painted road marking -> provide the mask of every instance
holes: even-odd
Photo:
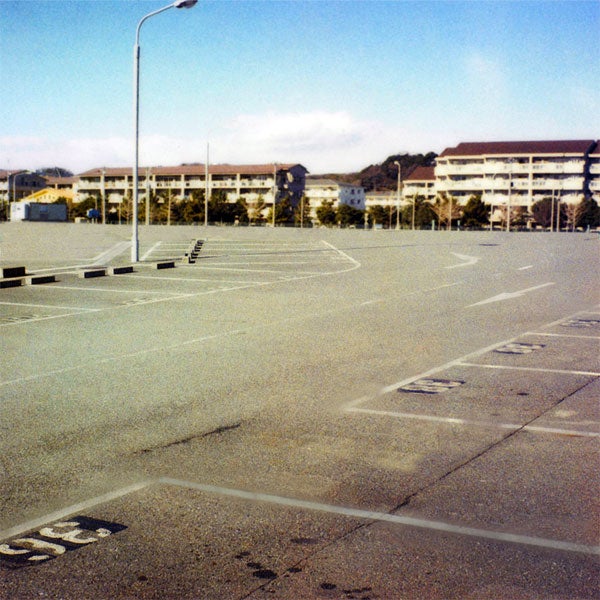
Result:
[[[238,490],[162,477],[158,483],[232,497],[321,512],[378,522],[384,522],[466,536],[522,545],[530,545],[550,549],[596,555],[600,554],[600,546],[591,546],[543,538],[487,530],[450,524],[448,523],[399,515],[338,506],[266,494]]]
[[[561,322],[561,326],[566,327],[582,328],[595,327],[600,326],[600,319],[596,319],[588,318],[589,319],[580,318],[578,319],[571,319],[562,323]]]
[[[372,415],[377,415],[401,419],[417,420],[452,425],[471,426],[496,429],[509,430],[515,432],[520,431],[527,431],[576,437],[581,437],[600,438],[600,433],[581,430],[577,430],[561,428],[544,427],[525,424],[506,423],[449,417],[417,413],[412,413],[355,407],[347,408],[348,412],[360,413]]]
[[[581,376],[600,377],[600,372],[586,371],[580,371],[564,369],[554,369],[531,367],[524,367],[508,365],[500,365],[480,363],[458,362],[457,366],[473,367],[477,367],[489,369],[526,371],[542,373],[561,374]]]
[[[111,248],[92,259],[92,264],[95,265],[102,264],[111,260],[115,257],[121,254],[127,250],[131,247],[131,242],[127,241],[116,243],[112,248]]]
[[[15,568],[37,564],[65,554],[66,552],[75,550],[83,546],[98,542],[102,539],[126,529],[125,525],[92,518],[84,516],[75,516],[66,521],[59,521],[43,527],[25,537],[18,537],[11,539],[6,543],[0,544],[0,565],[8,566]]]
[[[100,309],[78,307],[74,306],[45,305],[45,304],[19,303],[15,302],[0,302],[0,305],[13,306],[24,307],[41,308],[63,310],[73,310],[85,312],[85,311],[94,312]]]
[[[494,352],[508,354],[527,354],[531,353],[536,350],[543,349],[545,346],[541,344],[535,344],[525,343],[513,342],[501,347],[494,350]]]
[[[40,527],[48,523],[79,512],[81,507],[88,509],[154,485],[161,485],[192,490],[229,497],[311,511],[321,512],[374,522],[383,522],[481,539],[498,542],[532,546],[561,551],[581,553],[591,555],[600,555],[600,546],[592,546],[564,541],[456,525],[444,522],[393,514],[327,504],[286,497],[234,489],[164,477],[135,484],[83,502],[77,505],[69,507],[37,520],[34,527],[29,524],[22,525],[0,533],[0,540],[11,538],[31,529]]]
[[[450,253],[455,256],[464,262],[457,264],[444,267],[447,269],[451,269],[469,266],[476,264],[480,259],[477,257],[455,253],[454,251]]]
[[[533,372],[562,374],[589,377],[600,377],[600,372],[579,371],[562,369],[550,369],[530,367],[508,366],[469,362],[471,360],[505,348],[537,349],[541,344],[526,344],[515,341],[522,337],[541,335],[550,336],[561,334],[530,332],[523,333],[520,337],[502,341],[480,349],[427,371],[382,388],[379,392],[374,395],[361,397],[346,404],[343,409],[347,412],[386,416],[401,419],[414,419],[444,424],[487,427],[493,427],[503,429],[534,431],[541,433],[582,437],[600,437],[600,433],[587,431],[507,423],[499,423],[415,413],[408,413],[376,409],[361,408],[362,405],[395,391],[405,388],[409,390],[417,382],[429,379],[434,375],[441,373],[455,367],[461,367],[516,370]],[[543,327],[556,326],[568,321],[563,318]],[[589,336],[575,336],[569,335],[563,337],[578,337],[589,340]],[[579,321],[578,317],[571,317],[568,322]],[[517,352],[521,354],[528,352]]]
[[[548,286],[555,285],[555,282],[550,282],[532,287],[521,290],[520,291],[507,293],[507,292],[502,293],[490,298],[481,301],[467,306],[467,308],[484,305],[487,304],[511,299],[523,296],[524,294],[541,289]]]
[[[409,392],[431,394],[437,394],[448,391],[465,383],[464,381],[459,380],[437,379],[426,378],[424,379],[419,379],[413,382],[398,388],[397,392]]]
[[[156,243],[141,257],[140,261],[143,261],[147,259],[157,248],[161,246],[162,242],[160,241]]]

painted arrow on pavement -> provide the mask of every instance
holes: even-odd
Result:
[[[516,298],[522,296],[527,293],[549,286],[554,285],[554,282],[549,282],[544,284],[543,284],[522,290],[515,292],[507,292],[499,294],[493,297],[489,298],[468,306],[466,307],[471,307],[483,305],[490,303],[502,301],[511,299]]]
[[[452,269],[476,264],[479,260],[479,257],[475,257],[467,255],[460,254],[453,252],[450,253],[465,262],[444,267],[447,269]]]

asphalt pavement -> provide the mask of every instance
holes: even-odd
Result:
[[[599,566],[600,308],[599,236],[586,233],[431,232],[221,227],[140,227],[140,264],[130,265],[130,227],[86,224],[7,223],[0,225],[0,267],[25,267],[28,274],[53,275],[52,282],[0,288],[0,598],[363,599],[591,599],[600,596]],[[189,262],[189,250],[202,241],[197,260]],[[111,275],[110,266],[133,267]]]

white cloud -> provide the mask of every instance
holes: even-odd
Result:
[[[13,136],[0,138],[0,166],[13,169],[20,168],[33,170],[41,167],[58,166],[71,170],[77,173],[90,168],[108,165],[121,165],[134,162],[128,157],[132,154],[133,142],[122,137],[100,138],[79,138],[67,140],[57,140],[40,137]]]
[[[210,160],[214,163],[300,162],[314,173],[354,171],[384,160],[389,155],[398,152],[420,152],[438,148],[429,145],[436,142],[434,136],[399,128],[382,121],[369,121],[358,119],[348,112],[311,111],[303,113],[240,114],[220,128],[215,127],[209,139],[198,137],[177,137],[162,135],[144,136],[140,138],[140,165],[175,165],[187,162],[204,162],[206,158],[206,144],[210,143]],[[128,166],[133,164],[133,137],[79,138],[59,141],[36,137],[0,137],[0,167],[35,169],[47,166],[60,166],[78,173],[94,167],[109,166]]]

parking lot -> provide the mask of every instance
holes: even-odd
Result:
[[[55,275],[53,283],[0,288],[0,473],[4,488],[0,501],[0,598],[427,598],[598,598],[600,383],[600,316],[598,236],[590,234],[304,230],[259,228],[141,227],[141,262],[122,274],[84,275],[98,268],[128,265],[128,228],[86,225],[4,224],[0,228],[0,267],[24,265],[29,273]],[[184,256],[198,239],[203,245],[195,263]]]

